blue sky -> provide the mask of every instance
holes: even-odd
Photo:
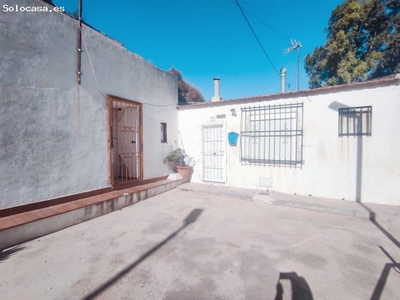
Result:
[[[315,0],[238,0],[273,65],[264,54],[234,0],[83,0],[83,20],[98,30],[123,43],[128,50],[137,54],[162,69],[167,70],[173,67],[181,71],[185,80],[199,89],[208,101],[213,95],[213,77],[220,77],[220,94],[223,99],[232,99],[280,92],[280,81],[279,70],[284,66],[287,70],[287,80],[291,91],[296,90],[297,62],[297,52],[293,52],[283,57],[283,49],[290,47],[290,39],[299,40],[303,46],[300,51],[300,90],[308,89],[308,79],[304,69],[304,59],[307,54],[312,52],[315,47],[323,45],[326,39],[325,31],[331,12],[343,0],[329,0],[325,1]],[[79,0],[52,0],[58,6],[64,6],[68,12],[76,12]]]

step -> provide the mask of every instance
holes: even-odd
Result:
[[[79,223],[93,219],[112,212],[175,188],[176,187],[186,182],[185,180],[163,180],[128,188],[114,191],[53,206],[12,215],[0,218],[0,249],[4,249],[41,236],[49,234]]]

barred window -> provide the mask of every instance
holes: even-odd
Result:
[[[339,111],[339,137],[348,136],[361,136],[365,135],[367,136],[371,136],[372,126],[372,106],[364,106],[362,107],[340,108]]]
[[[240,161],[244,164],[301,167],[302,163],[303,131],[303,103],[292,103],[286,104],[248,107],[241,108],[241,131],[240,140],[241,144],[240,153]]]

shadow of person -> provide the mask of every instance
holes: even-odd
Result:
[[[292,300],[313,300],[312,292],[306,280],[302,277],[298,276],[296,272],[283,273],[281,271],[276,288],[276,295],[275,300],[283,300],[283,296],[284,290],[282,285],[281,280],[290,280],[292,291]]]

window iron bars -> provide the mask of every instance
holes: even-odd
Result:
[[[279,104],[262,106],[242,107],[241,111],[240,160],[242,164],[247,164],[263,166],[286,167],[301,167],[303,159],[303,103],[290,103],[288,104]]]
[[[348,136],[372,136],[372,106],[359,106],[361,107],[341,108],[339,110],[339,114],[338,131],[339,137]]]

